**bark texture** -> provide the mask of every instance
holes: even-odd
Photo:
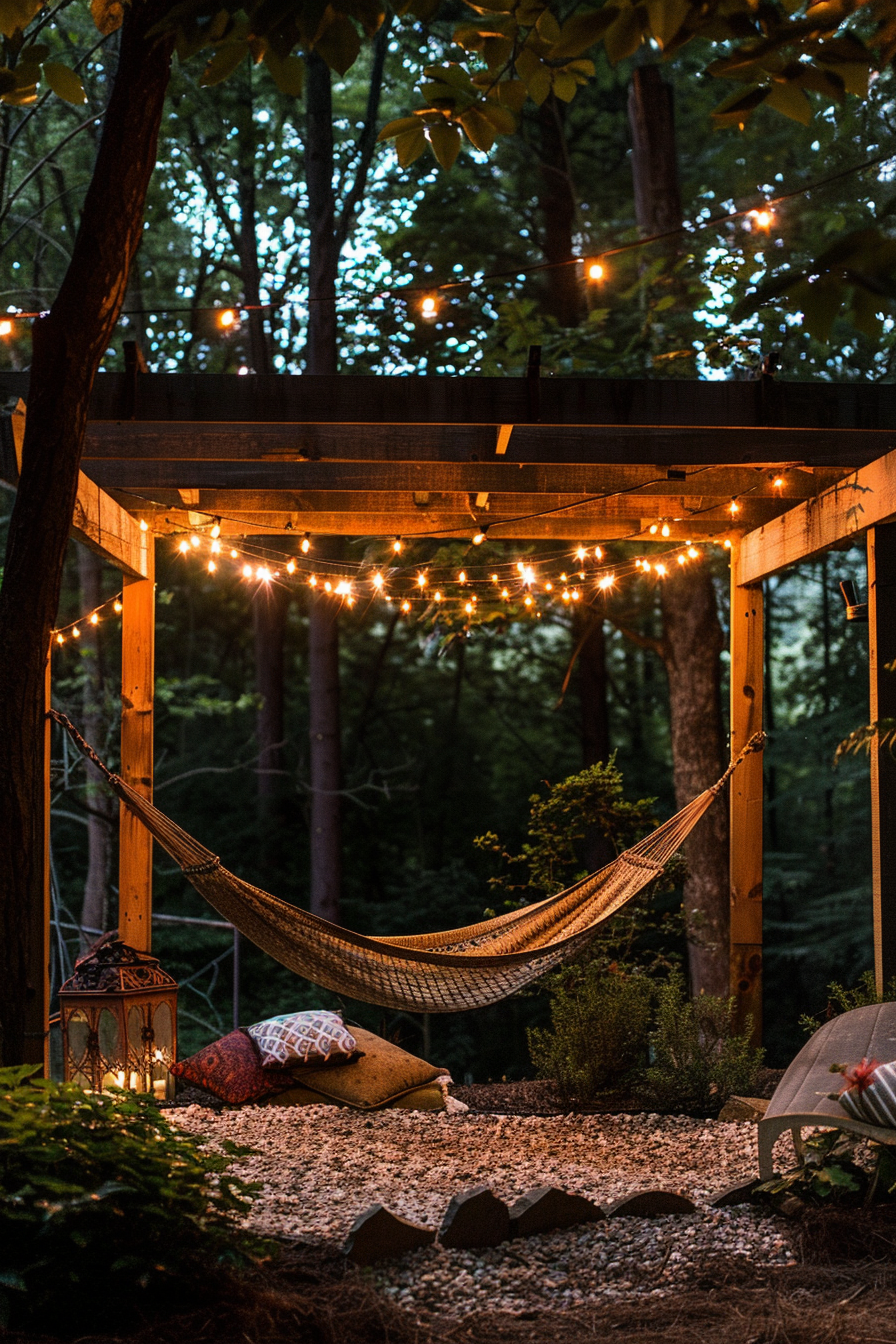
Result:
[[[10,525],[3,585],[0,591],[0,940],[4,956],[4,974],[0,979],[0,1058],[4,1064],[43,1059],[43,1031],[39,926],[43,899],[42,846],[43,820],[42,767],[43,681],[50,634],[56,615],[63,564],[74,505],[90,393],[99,363],[109,346],[124,297],[130,266],[141,236],[146,192],[155,161],[158,132],[169,75],[172,40],[146,37],[169,5],[146,0],[125,10],[118,65],[93,174],[68,270],[50,314],[34,322],[32,367],[22,473]]]
[[[539,148],[539,206],[543,221],[543,251],[547,262],[557,268],[548,272],[546,308],[563,327],[578,326],[584,315],[584,301],[576,266],[571,264],[574,257],[574,237],[577,209],[565,131],[566,106],[551,93],[539,110],[540,143]]]
[[[723,641],[712,578],[704,566],[684,569],[662,587],[663,653],[669,684],[671,732],[676,803],[680,807],[714,782],[724,769],[727,752],[722,716],[720,657]],[[688,868],[683,900],[688,940],[690,990],[728,996],[730,911],[728,853],[728,812],[722,799],[708,813],[683,846]]]
[[[309,613],[310,754],[311,795],[310,819],[311,865],[311,912],[338,923],[341,888],[341,796],[342,781],[339,676],[339,645],[338,604],[325,594],[316,591],[311,595]]]
[[[256,735],[258,750],[257,796],[259,831],[259,881],[269,882],[276,889],[279,883],[286,839],[290,822],[295,826],[295,818],[287,816],[284,755],[285,731],[285,680],[284,656],[286,628],[291,595],[289,589],[273,584],[260,586],[254,597],[252,612],[254,641],[255,687],[260,702],[256,718]]]

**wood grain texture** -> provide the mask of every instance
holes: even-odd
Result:
[[[814,500],[805,501],[775,520],[744,536],[741,547],[741,574],[745,583],[754,583],[789,565],[810,557],[847,538],[856,536],[896,515],[896,452],[889,453],[845,477]]]
[[[146,578],[126,578],[122,598],[122,678],[121,777],[151,802],[153,786],[153,715],[155,612],[154,555],[149,549]],[[124,942],[142,951],[151,951],[152,875],[152,836],[122,803],[119,818],[120,851],[119,864],[119,931]]]
[[[149,557],[152,543],[152,537],[141,530],[136,519],[124,510],[113,498],[82,472],[79,472],[78,491],[72,522],[72,535],[132,579],[145,577],[151,564]]]
[[[761,1039],[762,999],[763,767],[762,753],[749,756],[730,780],[731,993],[736,997],[738,1021],[743,1022],[748,1014],[752,1015],[755,1040]],[[763,697],[763,602],[761,585],[741,585],[741,552],[737,542],[732,546],[730,703],[731,755],[736,756],[754,733],[762,729]]]

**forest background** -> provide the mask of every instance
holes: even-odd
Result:
[[[522,373],[530,344],[540,344],[545,376],[752,377],[769,351],[778,351],[782,379],[890,379],[893,320],[871,312],[860,331],[845,317],[809,324],[786,297],[750,313],[749,292],[783,265],[802,267],[839,236],[888,218],[895,197],[888,164],[834,182],[783,205],[769,234],[741,220],[688,233],[680,245],[639,249],[613,260],[602,285],[585,290],[572,269],[529,275],[526,268],[637,238],[627,91],[640,55],[611,64],[597,52],[595,76],[568,107],[553,96],[523,112],[521,133],[485,155],[467,148],[445,174],[426,155],[403,169],[390,148],[374,149],[372,131],[405,111],[413,75],[444,54],[464,7],[446,5],[424,31],[396,18],[345,78],[309,79],[300,99],[278,92],[265,71],[244,64],[223,88],[200,88],[197,70],[176,64],[144,236],[119,329],[158,371],[302,372],[316,320],[314,225],[321,209],[320,164],[311,163],[323,117],[332,125],[333,166],[321,188],[338,262],[336,330],[339,372]],[[658,816],[674,809],[662,608],[656,582],[637,578],[590,616],[594,628],[565,697],[559,691],[583,626],[566,611],[473,627],[462,640],[373,609],[339,613],[342,764],[342,921],[356,929],[394,933],[468,922],[494,903],[492,857],[473,840],[491,830],[515,853],[524,840],[531,795],[615,750],[628,798],[655,797]],[[161,543],[158,581],[157,787],[159,803],[244,877],[306,904],[309,862],[309,594],[251,590],[236,577],[211,577]],[[801,567],[766,584],[770,745],[766,753],[766,1039],[773,1062],[783,1062],[799,1044],[799,1013],[822,1010],[829,979],[853,980],[871,963],[870,858],[866,761],[832,762],[836,743],[867,716],[866,646],[861,628],[846,627],[836,583],[865,573],[856,549]],[[0,287],[4,304],[32,311],[49,307],[68,258],[116,49],[116,34],[99,38],[79,4],[60,7],[59,53],[82,73],[88,106],[47,98],[41,109],[2,107]],[[720,88],[686,50],[662,69],[675,92],[680,193],[688,219],[699,222],[798,188],[881,154],[892,135],[889,80],[878,79],[866,100],[820,110],[808,125],[760,107],[742,132],[712,125]],[[70,971],[79,925],[115,924],[115,813],[60,742],[54,802],[54,987]],[[545,997],[535,994],[480,1013],[420,1021],[349,1004],[347,1015],[429,1053],[462,1077],[523,1076],[529,1069],[524,1026],[545,1020]],[[188,1050],[221,1033],[230,1022],[232,945],[226,931],[158,923],[153,947],[182,985],[181,1035]],[[114,764],[117,732],[117,623],[110,619],[54,655],[54,701],[80,721]],[[242,944],[241,1020],[334,1001]],[[118,577],[72,545],[59,626],[114,594]],[[426,323],[397,290],[497,271],[511,276],[459,291]],[[163,915],[208,916],[199,899],[164,862],[157,864],[156,909]],[[209,308],[267,304],[224,333]],[[723,552],[710,561],[720,624],[728,606]],[[29,342],[17,326],[3,349],[12,367],[27,367]],[[269,719],[282,685],[282,733]],[[114,346],[103,368],[122,368],[122,345]],[[501,543],[508,559],[540,552]],[[422,542],[413,554],[425,563],[436,547]]]

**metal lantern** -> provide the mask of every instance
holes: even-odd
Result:
[[[116,1086],[151,1094],[159,1101],[174,1097],[174,1080],[168,1069],[176,1057],[176,983],[160,966],[158,960],[123,943],[116,933],[103,936],[76,961],[74,973],[59,991],[65,1079],[97,1092]]]

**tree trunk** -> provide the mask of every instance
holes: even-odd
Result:
[[[334,376],[338,370],[338,346],[335,303],[339,248],[336,236],[332,93],[330,68],[315,52],[307,54],[305,166],[309,228],[309,316],[306,358],[306,373]]]
[[[551,93],[539,110],[540,143],[539,164],[540,183],[539,206],[543,221],[543,249],[546,261],[557,268],[548,272],[545,305],[549,313],[564,327],[578,327],[584,312],[583,294],[576,266],[571,264],[575,254],[573,243],[577,211],[575,194],[570,172],[569,157],[565,134],[565,106]]]
[[[4,954],[4,974],[0,979],[0,1061],[8,1065],[36,1057],[36,1042],[35,1007],[41,992],[32,926],[43,899],[42,846],[43,822],[43,683],[50,633],[54,622],[75,499],[89,400],[95,373],[111,341],[124,296],[130,265],[140,240],[147,188],[154,165],[158,132],[169,75],[172,40],[146,37],[167,9],[169,0],[145,0],[143,4],[126,7],[118,66],[95,165],[69,267],[49,316],[35,320],[27,421],[21,478],[10,524],[3,584],[0,594],[0,941]]]
[[[662,586],[663,654],[668,677],[675,797],[679,808],[716,781],[724,768],[726,741],[722,720],[720,658],[723,640],[712,579],[706,567],[695,565],[678,573]],[[704,992],[727,996],[729,991],[729,936],[730,914],[728,858],[728,813],[721,801],[712,808],[683,847],[688,866],[683,898],[688,944],[689,977],[692,994]]]
[[[287,817],[285,805],[284,755],[285,723],[284,651],[287,620],[291,594],[287,588],[275,584],[260,586],[254,597],[252,608],[256,691],[260,701],[256,719],[256,734],[258,750],[257,781],[257,797],[259,836],[259,882],[263,880],[276,889],[283,864],[288,827],[295,819]]]
[[[338,604],[334,598],[318,590],[311,593],[309,612],[310,767],[311,787],[310,825],[311,871],[311,912],[338,923],[341,891],[341,739],[339,688],[339,649]]]
[[[608,760],[610,752],[605,628],[603,618],[590,612],[576,613],[573,626],[574,637],[578,640],[585,636],[579,651],[578,662],[578,684],[580,701],[583,762],[585,767]]]
[[[238,102],[236,116],[238,140],[238,197],[240,213],[240,225],[238,239],[238,255],[245,302],[248,306],[247,319],[249,334],[249,352],[252,371],[257,374],[269,374],[272,370],[267,325],[264,311],[261,307],[261,268],[259,263],[257,231],[257,191],[255,153],[256,147],[256,132],[253,113],[252,70],[248,68],[248,87],[245,99]]]
[[[711,575],[704,566],[693,566],[675,574],[662,588],[663,656],[669,682],[670,718],[676,803],[680,807],[716,780],[728,753],[722,719],[719,658],[723,641]],[[728,994],[730,899],[728,864],[728,819],[724,806],[715,806],[684,848],[689,867],[684,893],[691,993]],[[630,88],[629,111],[633,140],[632,164],[637,224],[647,235],[681,227],[682,215],[678,184],[672,89],[663,82],[658,66],[648,65],[635,68]],[[670,240],[670,250],[676,250],[676,239]]]
[[[85,760],[86,787],[84,797],[87,809],[88,865],[81,912],[81,951],[96,940],[97,934],[82,929],[106,931],[108,925],[109,883],[112,868],[114,821],[117,810],[101,773],[89,760]],[[106,688],[102,626],[92,626],[87,620],[82,631],[81,641],[82,669],[84,674],[82,708],[84,736],[101,750],[107,735]],[[78,549],[78,565],[82,608],[86,613],[95,609],[102,603],[102,560],[94,553],[81,545]]]

